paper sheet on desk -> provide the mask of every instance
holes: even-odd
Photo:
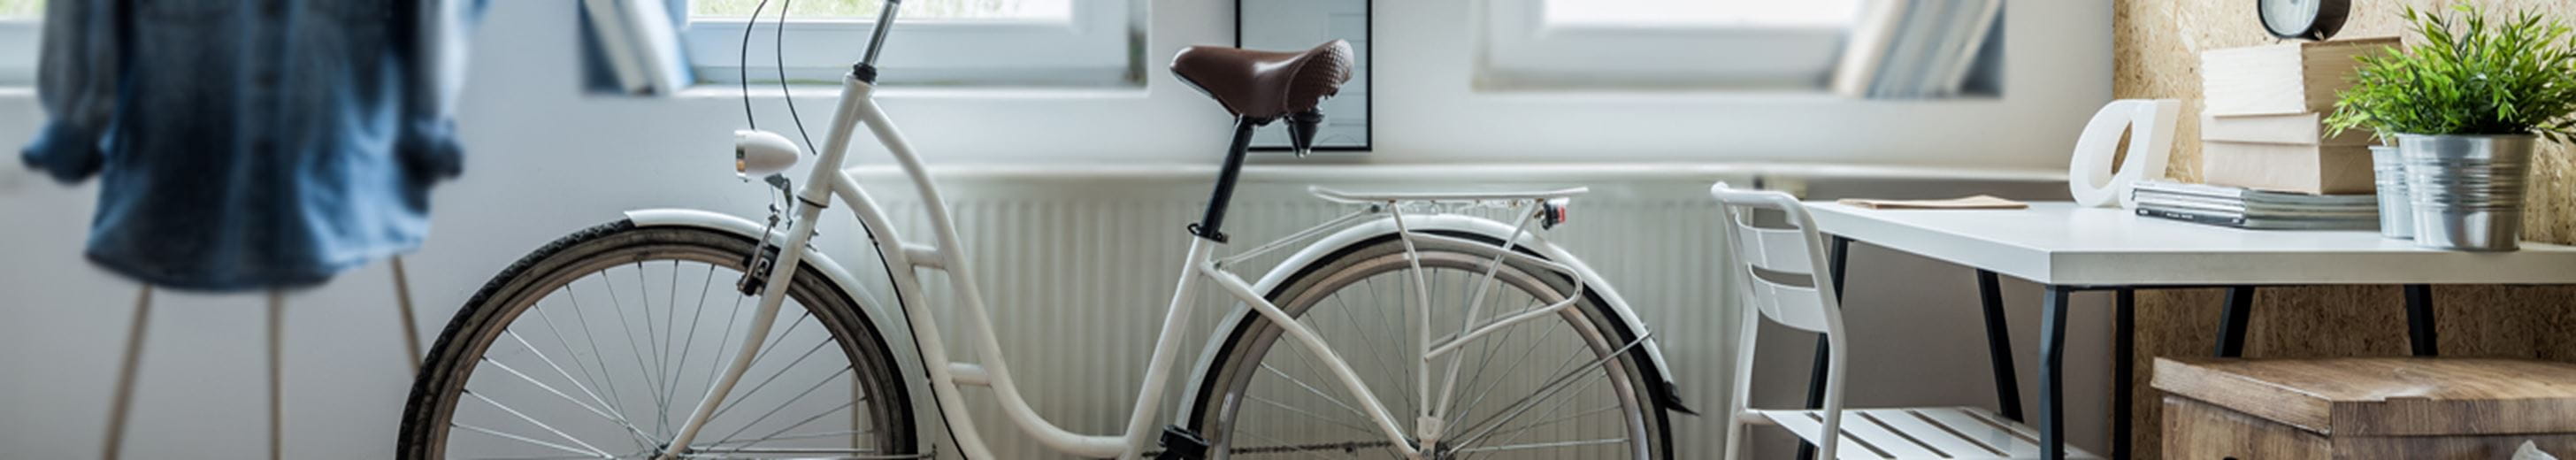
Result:
[[[1837,201],[1842,204],[1873,209],[2023,209],[2028,207],[2027,203],[1986,195],[1977,195],[1968,197],[1940,200],[1898,200],[1876,199],[1844,199]]]

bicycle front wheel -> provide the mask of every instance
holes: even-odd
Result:
[[[1305,267],[1267,294],[1268,300],[1324,339],[1391,413],[1409,443],[1433,458],[1670,458],[1667,418],[1634,354],[1642,339],[1628,334],[1598,298],[1576,288],[1578,281],[1543,269],[1505,261],[1491,271],[1500,242],[1472,234],[1447,234],[1473,243],[1419,239],[1419,283],[1401,240],[1392,235],[1348,247]],[[1231,329],[1203,379],[1185,423],[1209,440],[1212,458],[1400,458],[1394,443],[1316,354],[1295,341],[1280,341],[1286,330],[1257,315]],[[1463,343],[1441,356],[1424,360],[1424,342],[1437,346],[1459,338],[1461,331],[1524,314],[1538,316]],[[1558,311],[1543,310],[1572,298],[1574,304]],[[1418,420],[1428,412],[1437,422]]]
[[[699,228],[637,227],[622,220],[569,235],[530,254],[488,282],[448,325],[424,363],[408,404],[399,437],[398,456],[404,459],[656,458],[667,453],[680,458],[888,458],[916,453],[915,420],[893,357],[852,296],[811,265],[800,267],[761,354],[690,446],[668,446],[734,354],[760,300],[733,288],[757,242],[742,236]]]

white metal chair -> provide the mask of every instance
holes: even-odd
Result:
[[[1783,192],[1738,190],[1720,182],[1711,188],[1712,195],[1722,203],[1720,216],[1730,222],[1728,243],[1733,252],[1729,270],[1746,306],[1739,333],[1733,389],[1728,402],[1727,460],[1742,458],[1752,425],[1778,425],[1818,448],[1818,458],[1991,459],[2041,458],[2036,431],[1977,407],[1843,409],[1845,362],[1848,354],[1837,294],[1832,289],[1821,237],[1810,215],[1796,198]],[[1756,334],[1763,319],[1801,330],[1824,334],[1828,352],[1822,410],[1768,410],[1751,408],[1749,398]],[[1754,209],[1776,210],[1786,216],[1777,224],[1755,220]],[[2067,458],[2098,458],[2069,447]]]

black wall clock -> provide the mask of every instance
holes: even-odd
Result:
[[[2269,33],[2279,38],[2292,39],[2325,40],[2337,32],[2344,23],[2349,11],[2349,0],[2257,0],[2257,11],[2262,23]]]

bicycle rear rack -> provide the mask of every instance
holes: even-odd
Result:
[[[1462,203],[1485,203],[1507,205],[1511,202],[1554,201],[1588,193],[1588,187],[1581,187],[1536,191],[1473,192],[1386,192],[1356,193],[1315,186],[1309,186],[1309,193],[1329,201],[1351,204],[1378,204],[1412,202],[1441,203],[1453,204]]]

